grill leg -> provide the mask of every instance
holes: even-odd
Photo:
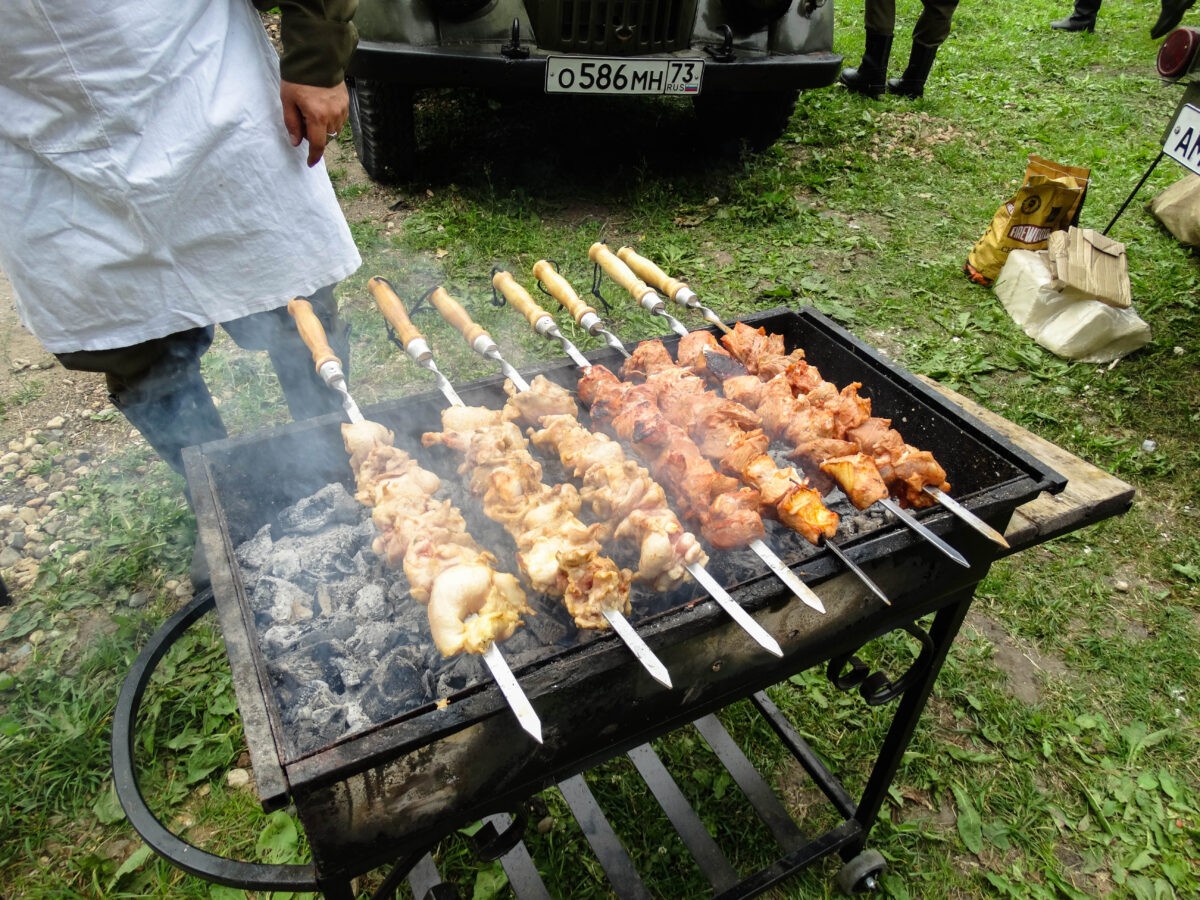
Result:
[[[973,588],[960,592],[957,602],[940,609],[936,614],[930,632],[934,647],[933,656],[927,669],[903,694],[898,704],[886,737],[856,811],[855,818],[862,826],[863,840],[842,850],[843,859],[850,860],[862,850],[906,750],[950,647],[964,620],[972,600]]]

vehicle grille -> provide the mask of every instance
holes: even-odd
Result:
[[[544,50],[629,56],[666,52],[688,48],[697,0],[559,0],[555,2],[538,4],[535,26],[539,47]]]

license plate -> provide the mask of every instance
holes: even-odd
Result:
[[[1200,109],[1190,104],[1186,104],[1180,109],[1176,118],[1168,130],[1163,149],[1165,154],[1178,162],[1192,172],[1200,174]]]
[[[640,95],[645,94],[693,95],[700,93],[704,62],[699,59],[641,59],[598,57],[549,57],[547,61],[545,89],[547,93],[606,94]]]

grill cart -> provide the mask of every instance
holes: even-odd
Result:
[[[389,627],[384,647],[355,671],[349,664],[362,639],[351,627],[320,618],[339,601],[337,584],[300,630],[281,631],[265,618],[259,597],[266,544],[349,573],[356,524],[335,517],[322,544],[294,552],[289,529],[315,533],[318,525],[297,522],[297,509],[340,509],[343,503],[307,499],[353,486],[337,419],[328,417],[205,445],[187,453],[188,478],[212,575],[212,596],[201,595],[160,630],[125,681],[113,728],[114,769],[119,796],[135,828],[155,850],[182,868],[212,881],[246,888],[321,891],[328,897],[350,898],[352,878],[390,864],[380,896],[408,878],[416,897],[437,896],[441,877],[428,853],[442,838],[480,819],[487,823],[476,838],[489,858],[500,858],[518,897],[549,896],[525,845],[524,804],[542,790],[557,785],[617,896],[643,898],[652,894],[588,787],[584,772],[625,754],[718,897],[752,897],[825,856],[838,853],[845,862],[839,881],[848,892],[870,887],[884,862],[868,845],[869,834],[974,593],[994,560],[1125,511],[1132,499],[1132,488],[970,403],[909,374],[813,310],[773,310],[745,321],[782,335],[836,384],[860,381],[877,415],[890,416],[912,444],[937,451],[958,502],[1009,538],[1006,552],[939,506],[917,511],[919,521],[962,553],[970,564],[961,567],[893,518],[843,505],[839,545],[892,601],[887,606],[829,552],[779,528],[767,535],[780,556],[822,598],[825,616],[800,602],[751,553],[713,551],[708,570],[781,645],[782,658],[767,653],[692,584],[662,596],[634,589],[632,624],[672,675],[671,690],[653,680],[611,632],[582,634],[554,626],[555,611],[538,608],[537,624],[503,645],[514,671],[542,721],[543,743],[532,741],[481,667],[428,672],[396,662],[380,666],[381,653],[409,653]],[[186,628],[215,605],[225,641],[260,799],[266,810],[294,806],[314,856],[311,866],[270,866],[224,860],[191,847],[156,822],[137,789],[133,727],[142,694],[159,659]],[[891,705],[892,717],[862,793],[854,797],[765,693],[767,687],[819,666],[840,689],[858,691],[866,705]],[[736,870],[648,742],[681,728],[696,729],[779,847],[775,862],[751,873]],[[805,834],[715,714],[744,699],[832,805],[839,824],[821,834]],[[478,541],[511,562],[503,533],[478,512],[449,454],[421,448],[420,433],[440,428],[441,395],[421,394],[363,410],[436,473]],[[873,672],[857,655],[864,646],[897,631],[921,646],[914,663],[905,672]],[[490,378],[457,387],[465,403],[496,408],[504,402],[502,379]],[[554,364],[533,371],[571,388],[578,377],[573,366]],[[621,359],[606,348],[588,358],[617,369]],[[313,700],[313,681],[337,686]]]

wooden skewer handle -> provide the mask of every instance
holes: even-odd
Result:
[[[397,333],[402,344],[406,347],[414,340],[422,339],[422,335],[410,320],[403,302],[387,281],[373,276],[368,282],[368,288],[384,317]]]
[[[546,290],[565,307],[576,322],[580,323],[584,316],[588,314],[596,315],[595,309],[582,300],[578,296],[566,279],[561,276],[547,260],[540,260],[533,266],[533,274],[545,286]]]
[[[619,258],[601,242],[596,242],[589,248],[589,258],[599,265],[617,284],[628,292],[636,301],[640,301],[651,289]]]
[[[640,278],[667,296],[674,300],[677,293],[687,286],[684,282],[669,276],[653,262],[639,255],[631,248],[626,246],[618,249],[616,255],[621,260]]]
[[[515,280],[511,273],[504,271],[497,271],[493,276],[492,283],[519,312],[526,317],[530,325],[536,328],[539,322],[543,319],[549,317],[549,313],[539,306],[529,293]]]
[[[287,309],[295,320],[297,329],[302,339],[311,352],[315,367],[319,371],[323,365],[332,361],[340,366],[341,362],[330,346],[324,329],[309,301],[297,296],[288,302]]]
[[[429,299],[445,320],[460,332],[470,346],[474,347],[476,340],[483,335],[490,340],[490,336],[486,330],[472,320],[469,314],[444,288],[439,286],[429,295]]]

